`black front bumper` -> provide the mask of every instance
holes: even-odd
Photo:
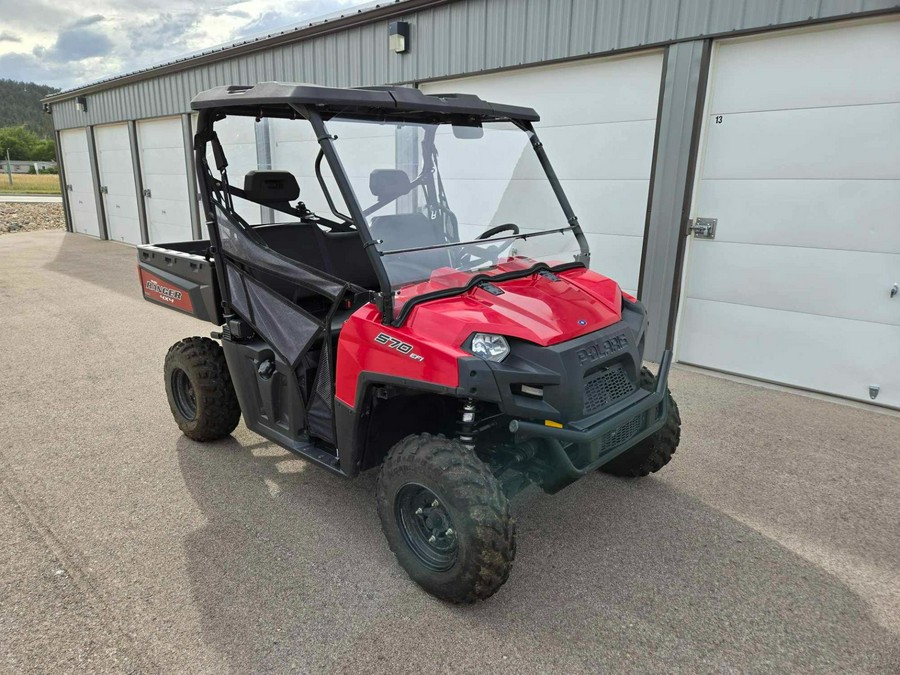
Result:
[[[517,443],[523,443],[533,439],[542,439],[541,461],[552,468],[541,485],[546,492],[554,493],[590,472],[600,467],[662,428],[668,416],[667,382],[672,359],[672,351],[665,351],[652,391],[641,388],[595,415],[569,423],[560,428],[521,419],[513,419],[510,423],[510,430],[515,436]],[[590,458],[580,466],[572,457],[585,457]]]

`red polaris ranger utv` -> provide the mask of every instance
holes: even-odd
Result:
[[[589,270],[587,241],[532,125],[539,117],[532,109],[491,103],[470,95],[428,95],[402,86],[344,89],[299,84],[263,83],[216,88],[198,95],[191,104],[199,114],[195,148],[201,198],[210,240],[139,246],[139,271],[145,299],[220,325],[211,338],[189,337],[173,345],[165,360],[165,385],[174,419],[187,437],[205,442],[228,436],[243,416],[248,429],[332,472],[347,477],[379,467],[376,501],[384,533],[401,566],[429,593],[464,604],[490,596],[507,580],[517,545],[507,497],[531,482],[552,494],[597,468],[619,476],[644,476],[668,463],[679,442],[680,418],[666,385],[672,354],[665,353],[656,376],[642,366],[646,312],[613,281]],[[235,151],[252,170],[235,182],[229,174],[225,146]],[[249,127],[249,134],[233,134],[236,121]],[[272,154],[262,163],[256,154],[261,146]]]

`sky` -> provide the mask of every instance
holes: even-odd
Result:
[[[198,0],[175,2],[168,0],[92,0],[86,3],[67,0],[0,0],[0,78],[29,81],[65,89],[162,63],[197,51],[263,34],[278,32],[284,28],[369,4],[371,0]]]

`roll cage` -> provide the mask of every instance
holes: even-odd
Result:
[[[192,108],[200,113],[194,146],[200,191],[218,280],[226,315],[231,314],[234,276],[227,272],[226,259],[243,267],[256,268],[297,283],[325,298],[331,305],[322,324],[326,332],[342,301],[356,307],[365,296],[376,304],[385,324],[400,326],[418,303],[459,294],[487,280],[501,281],[522,277],[543,269],[556,271],[588,264],[590,254],[587,241],[532,124],[540,118],[531,108],[494,104],[471,95],[451,94],[430,96],[409,87],[381,87],[344,89],[298,84],[264,83],[253,86],[226,86],[203,92],[192,101]],[[407,300],[398,315],[394,316],[394,293],[379,250],[367,222],[367,216],[397,198],[382,200],[365,209],[359,203],[326,122],[336,116],[364,121],[389,121],[410,123],[479,126],[487,122],[510,122],[525,132],[568,222],[572,231],[581,251],[574,262],[553,266],[538,262],[531,268],[490,275],[476,273],[461,287],[424,293]],[[216,122],[229,116],[305,120],[310,123],[320,148],[315,164],[315,173],[335,220],[300,211],[287,200],[262,200],[229,183],[227,171],[228,162],[214,128]],[[233,196],[327,227],[332,232],[357,232],[377,280],[378,291],[372,292],[270,250],[245,256],[223,245],[223,230],[231,237],[245,237],[261,250],[269,247],[234,211]],[[430,209],[446,208],[440,178],[435,169],[434,135],[433,131],[423,139],[424,170],[409,184],[422,187]],[[325,159],[349,214],[339,212],[321,174],[321,163]],[[215,177],[209,164],[207,151],[210,146],[219,178]],[[402,253],[441,247],[437,245],[391,252]]]

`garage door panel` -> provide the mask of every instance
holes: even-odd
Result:
[[[148,217],[151,217],[155,223],[169,225],[177,225],[184,226],[183,209],[183,202],[176,200],[172,200],[155,198],[147,200],[147,205]],[[191,225],[188,221],[188,227]]]
[[[900,276],[900,21],[871,21],[720,43],[714,49],[704,140],[691,216],[718,220],[714,239],[690,238],[677,342],[680,361],[868,401],[870,384],[881,386],[878,404],[900,407],[900,296],[892,299],[889,292]]]
[[[62,143],[65,147],[66,153],[74,155],[78,153],[88,154],[88,148],[86,131],[83,129],[72,129],[61,131]]]
[[[900,103],[865,106],[746,113],[724,116],[720,125],[711,117],[708,122],[709,130],[703,168],[703,179],[769,179],[774,178],[805,179],[898,179],[900,173]]]
[[[76,232],[93,236],[100,237],[95,200],[89,199],[71,190],[69,196],[70,211],[73,219],[73,228]]]
[[[178,200],[187,200],[187,180],[185,176],[176,174],[170,175],[154,174],[145,176],[144,187],[151,190],[151,199],[165,199],[166,196],[173,197]]]
[[[110,175],[121,173],[132,173],[132,162],[130,150],[111,150],[101,149],[98,142],[98,159]],[[127,143],[127,134],[125,140]]]
[[[139,244],[141,240],[140,229],[140,225],[137,218],[122,217],[107,215],[107,219],[109,231],[109,239],[116,241],[120,241],[131,244]],[[107,214],[116,207],[112,206],[107,212]]]
[[[642,245],[642,237],[594,234],[587,235],[591,251],[591,269],[614,280],[625,290],[635,293],[638,285]]]
[[[704,180],[696,211],[699,216],[718,218],[716,242],[739,242],[900,253],[900,227],[886,226],[885,220],[892,214],[900,214],[900,180],[784,180]]]
[[[127,125],[119,124],[98,127],[94,130],[101,184],[105,190],[103,197],[108,236],[111,240],[137,244],[141,243],[140,223],[138,217],[138,199],[134,182],[134,167],[132,158],[130,138]]]
[[[565,185],[567,195],[572,203],[582,228],[587,233],[597,233],[625,235],[643,237],[646,221],[646,207],[649,191],[649,179],[621,180],[612,179],[599,181],[568,181]]]
[[[182,122],[182,118],[166,118],[158,120],[142,121],[137,124],[143,185],[150,193],[149,197],[143,197],[147,216],[148,237],[151,243],[159,243],[192,239],[192,228],[190,194],[187,173]]]
[[[133,174],[130,172],[126,173],[122,173],[104,174],[102,180],[103,183],[107,189],[110,196],[131,197],[133,201],[136,194]],[[136,214],[136,202],[134,206]]]
[[[563,180],[610,179],[650,179],[655,131],[655,120],[643,121],[613,123],[587,127],[559,127],[539,130],[539,134],[558,177]],[[537,169],[532,169],[532,175],[518,177],[540,178]]]
[[[184,222],[172,223],[167,223],[160,220],[152,221],[152,224],[149,239],[151,244],[170,243],[184,241],[191,238],[189,235],[185,236],[186,229],[190,233],[190,223],[185,226]]]
[[[900,273],[900,255],[823,249],[695,241],[692,251],[687,293],[692,298],[890,324],[900,326],[900,302],[890,302],[889,289]]]
[[[692,299],[685,304],[682,319],[683,324],[678,357],[684,362],[862,400],[869,400],[868,385],[880,385],[878,403],[900,407],[900,370],[891,365],[900,362],[900,330],[897,326]],[[871,349],[873,345],[883,346],[884,350],[876,356]]]
[[[711,109],[714,114],[778,109],[823,107],[892,102],[900,102],[900,27],[897,20],[822,30],[748,42],[739,49],[723,49],[717,56],[717,68],[728,72],[728,77],[717,82]],[[876,76],[861,75],[874,70],[878,71]]]
[[[540,129],[562,125],[593,124],[637,119],[656,120],[663,52],[654,52],[640,56],[616,59],[592,60],[560,66],[549,66],[506,72],[502,76],[488,75],[424,84],[420,87],[426,93],[470,93],[492,101],[535,108],[541,116]],[[544,105],[539,104],[538,99],[547,99]]]
[[[66,169],[67,176],[78,177],[81,179],[90,178],[91,174],[88,152],[74,152],[72,153],[67,153],[66,157],[69,161],[70,166]]]
[[[72,220],[71,226],[75,232],[100,237],[100,230],[96,205],[90,156],[88,150],[87,133],[85,129],[71,129],[60,132],[61,148],[66,181],[71,188],[68,192],[69,208]]]
[[[164,149],[150,149],[142,151],[142,170],[146,176],[160,175],[165,176],[186,175],[184,150],[180,149],[162,148]]]
[[[181,118],[166,118],[164,119],[142,121],[138,123],[138,131],[141,149],[148,150],[166,148],[178,150],[182,150],[183,146]]]

